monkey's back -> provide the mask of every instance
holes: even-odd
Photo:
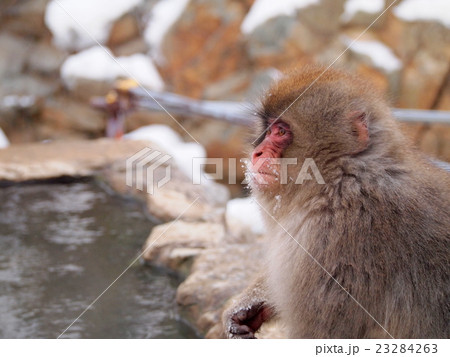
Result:
[[[296,222],[285,221],[287,230],[293,234],[292,239],[278,229],[278,237],[272,240],[272,248],[269,254],[271,263],[271,285],[277,287],[271,292],[289,326],[291,337],[302,338],[368,338],[393,336],[397,338],[450,338],[449,321],[449,289],[450,197],[448,175],[425,164],[414,165],[423,172],[395,170],[387,166],[385,171],[345,174],[333,189],[337,192],[330,193],[329,189],[320,197],[303,219]],[[306,249],[307,254],[299,245]]]

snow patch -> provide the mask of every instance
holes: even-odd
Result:
[[[97,41],[101,43],[107,41],[111,27],[113,22],[132,9],[142,3],[142,0],[93,0],[89,1],[71,0],[51,0],[47,6],[45,16],[45,23],[52,33],[54,42],[58,47],[69,50],[80,50],[93,45]]]
[[[228,201],[226,208],[226,221],[228,226],[231,227],[239,226],[243,227],[247,230],[251,231],[255,234],[265,234],[265,229],[264,224],[259,205],[251,198],[238,198]]]
[[[69,89],[73,89],[78,78],[100,81],[112,81],[121,77],[132,78],[142,85],[151,89],[160,90],[164,89],[164,84],[156,68],[151,60],[148,56],[141,54],[137,54],[127,57],[115,57],[108,51],[100,47],[96,46],[79,53],[68,57],[61,67],[61,76],[64,83]]]
[[[383,11],[385,4],[385,0],[347,0],[344,6],[344,12],[341,17],[342,22],[348,22],[359,12],[367,13],[371,14],[375,14]]]
[[[10,144],[9,140],[8,139],[2,129],[0,127],[0,149],[8,147]]]
[[[193,158],[201,158],[197,160],[202,164],[205,164],[206,152],[203,146],[194,142],[184,142],[180,136],[172,129],[168,126],[164,125],[150,125],[139,128],[125,135],[124,138],[130,140],[142,140],[149,141],[157,145],[162,150],[173,158],[177,166],[182,171],[192,180],[193,172]],[[202,179],[202,183],[211,182],[206,179],[207,175],[205,174],[205,180]],[[205,166],[201,166],[202,170]]]
[[[360,40],[356,41],[351,45],[350,50],[359,54],[369,57],[373,65],[377,68],[390,72],[396,71],[402,68],[402,64],[401,60],[397,57],[389,47],[382,43],[378,41],[364,41]],[[344,43],[348,46],[353,42],[349,37],[344,37]]]
[[[165,36],[169,30],[176,22],[182,14],[190,0],[161,0],[153,6],[150,16],[150,19],[144,32],[144,38],[149,45],[153,56],[157,61],[162,61],[161,45]]]
[[[450,0],[405,0],[393,9],[393,13],[399,18],[405,21],[411,22],[414,21],[435,21],[439,22],[450,29]]]
[[[311,5],[319,3],[320,0],[256,0],[241,24],[241,29],[242,33],[247,34],[251,33],[257,27],[272,18],[285,15],[288,16],[294,16],[297,10]]]

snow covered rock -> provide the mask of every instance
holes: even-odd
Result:
[[[5,148],[9,146],[9,141],[8,139],[1,128],[0,129],[0,149]]]
[[[370,65],[386,73],[399,71],[402,67],[402,63],[401,61],[388,46],[379,41],[363,40],[354,41],[347,37],[343,37],[343,42],[348,46],[350,46],[349,51],[362,57],[369,62]]]
[[[143,86],[156,90],[163,90],[164,84],[156,68],[150,58],[142,54],[137,54],[126,57],[116,57],[109,51],[104,48],[95,46],[68,57],[61,67],[61,76],[64,83],[68,88],[72,90],[76,87],[79,80],[89,80],[103,82],[110,82],[120,77],[130,78],[134,79]]]
[[[225,216],[226,220],[227,228],[234,236],[248,236],[249,234],[258,235],[264,234],[265,230],[263,221],[259,205],[251,198],[238,198],[228,201],[226,208],[226,212]]]
[[[90,1],[68,0],[52,0],[47,6],[45,17],[45,22],[47,26],[53,34],[54,42],[58,47],[68,50],[80,50],[91,46],[98,43],[105,43],[108,39],[110,30],[114,21],[118,19],[123,15],[142,3],[142,0],[94,0]]]
[[[260,26],[269,20],[276,17],[283,16],[294,16],[298,10],[314,4],[319,3],[319,0],[279,0],[275,1],[271,0],[256,0],[241,25],[241,31],[245,34],[249,34],[255,30],[259,26]]]
[[[384,22],[385,17],[377,19],[377,18],[382,12],[385,8],[385,0],[347,0],[344,6],[344,12],[341,16],[341,21],[348,25],[364,26],[368,26],[373,23],[372,28],[373,26],[380,27]]]
[[[190,0],[166,0],[157,2],[152,9],[150,16],[150,19],[144,32],[144,38],[149,45],[154,59],[160,62],[164,60],[161,47],[163,40],[169,30],[177,21],[184,11]]]
[[[438,22],[450,29],[450,2],[447,0],[404,0],[399,5],[394,8],[393,12],[396,16],[404,21],[410,22],[419,21],[423,21]]]
[[[147,140],[154,143],[174,159],[176,164],[186,176],[192,180],[193,174],[193,162],[194,158],[203,162],[206,157],[206,152],[202,145],[193,142],[185,143],[182,139],[175,131],[168,126],[164,125],[149,125],[138,129],[125,135],[124,138],[130,140]]]

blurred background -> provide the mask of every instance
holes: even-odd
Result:
[[[156,93],[176,93],[193,99],[255,103],[270,83],[284,71],[311,63],[332,64],[365,77],[386,93],[392,107],[415,109],[450,110],[450,2],[445,0],[32,0],[0,0],[0,148],[1,207],[0,212],[0,337],[57,337],[122,270],[139,250],[155,223],[172,221],[180,213],[179,202],[187,202],[188,192],[174,194],[181,184],[159,201],[152,197],[144,210],[139,203],[122,199],[110,193],[124,191],[123,187],[109,191],[82,180],[66,185],[48,183],[28,184],[43,178],[75,176],[88,177],[91,171],[122,155],[131,156],[143,147],[118,140],[106,143],[92,140],[105,137],[109,114],[92,106],[92,98],[107,96],[117,79],[133,77],[140,84]],[[166,248],[150,252],[143,258],[191,277],[178,288],[180,277],[134,264],[130,277],[97,308],[92,308],[67,332],[66,337],[220,337],[220,312],[224,301],[244,287],[255,267],[242,264],[253,259],[235,243],[249,244],[248,235],[261,235],[243,203],[228,201],[228,194],[218,195],[220,190],[204,194],[211,200],[189,219],[199,223],[179,227]],[[186,130],[166,113],[137,108],[124,113],[124,133],[153,124],[166,124],[185,141],[199,140],[209,158],[246,158],[247,133],[243,126],[209,118],[173,113],[174,117]],[[450,127],[448,123],[402,123],[402,129],[422,151],[434,158],[450,162]],[[190,151],[159,126],[150,139],[181,151]],[[232,198],[245,195],[240,184],[229,186]],[[206,220],[204,214],[220,206],[223,212]],[[231,252],[242,261],[238,263],[224,259]],[[187,314],[178,310],[175,300],[188,308]],[[237,183],[244,179],[243,170],[238,166]],[[194,258],[204,261],[191,268]],[[259,250],[252,247],[252,255],[258,256]],[[31,143],[45,143],[41,146],[26,146]],[[221,224],[225,209],[225,228]],[[225,178],[229,169],[225,160]]]
[[[90,139],[104,136],[106,123],[105,114],[92,108],[89,101],[93,96],[104,95],[110,90],[115,79],[131,75],[143,85],[151,89],[176,93],[197,99],[247,101],[254,102],[279,72],[314,62],[328,65],[339,57],[335,65],[365,76],[385,91],[393,107],[450,110],[450,13],[448,0],[400,0],[373,24],[350,49],[340,56],[349,43],[363,32],[392,2],[383,0],[287,0],[280,1],[224,0],[205,1],[199,0],[98,0],[92,1],[2,0],[0,6],[0,126],[12,145],[47,140]],[[222,122],[177,116],[177,120],[205,147],[209,157],[242,157],[245,135],[241,127]],[[434,157],[450,162],[450,130],[448,124],[405,124],[405,131],[423,151]],[[167,114],[139,110],[126,117],[126,132],[144,125],[162,123],[170,126],[188,141],[193,141]],[[122,67],[118,66],[104,49],[110,51]]]

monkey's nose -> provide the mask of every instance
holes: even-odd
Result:
[[[252,155],[252,164],[255,164],[256,160],[263,154],[263,151],[261,150],[255,151],[257,150],[255,150]]]

